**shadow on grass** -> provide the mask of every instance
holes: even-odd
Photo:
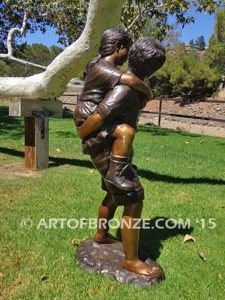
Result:
[[[225,147],[223,146],[225,146],[225,142],[217,142],[217,145]]]
[[[74,132],[68,131],[67,132],[63,131],[55,131],[54,134],[55,135],[59,137],[67,138],[71,138],[75,139],[76,138],[75,131]]]
[[[23,120],[20,118],[10,117],[8,116],[9,110],[10,109],[6,106],[0,106],[0,124],[1,122],[0,130],[0,134],[10,136],[16,138],[14,137],[19,137],[23,135],[24,133],[24,129]],[[16,129],[16,133],[15,131]]]
[[[190,224],[180,223],[174,223],[170,218],[158,216],[150,220],[145,220],[145,227],[148,229],[142,229],[140,232],[140,247],[144,249],[148,254],[149,257],[155,260],[160,257],[160,252],[163,247],[163,243],[162,242],[170,238],[180,235],[184,236],[185,234],[189,234],[193,231],[193,227],[190,226]]]
[[[200,137],[200,135],[181,131],[180,130],[176,130],[160,128],[151,124],[145,124],[147,125],[142,125],[138,126],[138,131],[144,132],[148,132],[149,133],[153,136],[166,136],[178,134],[182,136],[189,137],[193,138]]]
[[[62,165],[68,164],[70,165],[83,167],[90,168],[94,168],[94,167],[90,160],[86,161],[86,160],[73,159],[65,158],[61,158],[51,157],[50,155],[49,160],[50,160],[49,167],[56,167]]]
[[[63,119],[73,119],[73,111],[66,111],[64,108],[63,113]]]
[[[181,177],[177,177],[169,175],[165,175],[156,173],[149,170],[138,169],[138,173],[140,176],[145,178],[151,181],[158,181],[176,184],[206,184],[219,185],[223,185],[225,184],[225,180],[220,179],[216,179],[203,177],[198,178],[194,177],[187,178]]]
[[[225,184],[225,180],[219,179],[215,179],[202,177],[198,178],[193,177],[191,178],[186,178],[176,177],[168,175],[159,174],[155,172],[148,170],[139,169],[138,172],[139,175],[151,181],[157,181],[170,183],[177,184],[204,184],[219,185],[223,185]],[[90,168],[94,168],[93,164],[89,161],[76,159],[65,158],[55,157],[50,156],[49,159],[49,167],[57,167],[61,165],[70,164],[70,165],[83,167]],[[0,153],[6,154],[19,157],[24,157],[24,153],[21,151],[0,147]]]
[[[24,135],[24,123],[23,118],[10,117],[9,114],[9,107],[7,106],[0,106],[0,124],[1,122],[0,130],[0,134],[3,135],[12,136],[10,137],[16,138],[20,137]],[[59,131],[55,133],[60,136],[66,137],[75,137],[75,133]],[[72,113],[63,112],[63,119],[73,119],[73,117]]]
[[[149,258],[156,260],[160,257],[161,251],[163,247],[163,241],[176,236],[180,235],[185,236],[183,235],[189,234],[193,231],[193,227],[189,223],[184,220],[180,223],[176,223],[170,218],[158,216],[154,218],[149,220],[142,220],[142,223],[140,231],[139,254],[140,259],[144,261]],[[117,232],[117,237],[121,239],[121,233],[119,229]]]
[[[90,161],[76,159],[64,158],[60,158],[49,156],[49,167],[57,167],[61,165],[69,164],[75,166],[79,166],[89,168],[94,168],[93,165]],[[6,154],[8,155],[20,157],[24,157],[24,152],[12,149],[4,148],[5,147],[0,147],[0,153]]]

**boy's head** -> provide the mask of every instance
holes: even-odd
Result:
[[[132,44],[132,40],[128,33],[120,28],[111,28],[113,29],[109,29],[104,32],[102,37],[99,50],[99,54],[103,57],[110,56],[108,55],[116,54],[117,58],[117,63],[118,65],[122,65],[125,61],[127,58],[128,52]]]
[[[147,77],[151,75],[163,65],[166,59],[165,49],[157,40],[147,37],[142,37],[137,40],[132,46],[129,52],[128,59],[128,64],[130,69],[138,76],[142,78],[143,78]]]

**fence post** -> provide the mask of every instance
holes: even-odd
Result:
[[[24,117],[25,121],[25,147],[24,151],[25,155],[25,167],[31,169],[39,170],[40,169],[44,169],[48,167],[49,145],[49,117],[62,117],[62,102],[53,100],[25,99],[16,98],[16,99],[10,101],[9,106],[9,116],[18,117]]]
[[[162,97],[160,97],[159,110],[158,123],[158,127],[162,126],[161,125],[161,119],[162,105]]]

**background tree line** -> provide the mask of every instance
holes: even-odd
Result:
[[[167,63],[149,80],[152,86],[156,95],[172,96],[187,95],[195,97],[202,97],[210,95],[215,91],[220,80],[221,76],[225,74],[225,7],[217,8],[221,1],[193,1],[196,5],[198,11],[206,11],[212,14],[216,9],[216,19],[214,33],[211,37],[209,43],[209,47],[205,50],[204,55],[200,55],[198,50],[203,50],[207,47],[203,35],[195,40],[190,41],[190,45],[193,50],[187,49],[183,44],[178,42],[179,34],[174,26],[168,24],[168,17],[171,13],[176,16],[177,24],[184,25],[194,20],[192,17],[187,17],[185,14],[189,8],[189,1],[182,0],[182,1],[171,0],[163,1],[164,5],[161,8],[154,6],[161,1],[148,1],[134,0],[126,2],[123,8],[120,25],[130,32],[133,37],[148,35],[163,41],[167,49]],[[74,1],[60,0],[52,2],[47,1],[27,0],[20,1],[10,0],[0,1],[0,12],[1,16],[0,23],[1,30],[0,35],[0,49],[2,53],[7,52],[6,43],[7,33],[13,26],[20,26],[25,8],[29,16],[27,24],[27,32],[34,32],[38,29],[44,32],[47,26],[55,27],[56,31],[59,35],[59,42],[65,46],[69,44],[77,38],[84,27],[86,20],[86,13],[89,0],[84,0]],[[55,45],[49,48],[41,44],[35,44],[31,45],[21,44],[18,39],[15,44],[15,56],[36,63],[46,66],[63,50]],[[25,67],[24,66],[14,62],[0,60],[0,76],[28,76],[40,72],[37,68],[29,66]]]
[[[0,51],[6,51],[6,40],[8,31],[13,27],[20,27],[23,19],[25,10],[27,14],[27,21],[26,32],[34,33],[39,28],[42,32],[46,32],[46,26],[50,26],[55,28],[56,32],[59,36],[59,43],[65,46],[69,45],[78,38],[84,28],[86,21],[86,17],[88,6],[90,0],[57,0],[53,1],[45,0],[5,0],[0,2]],[[218,7],[224,4],[224,0],[195,0],[191,1],[183,0],[126,0],[124,3],[121,16],[120,25],[130,33],[135,38],[147,34],[150,30],[155,38],[162,39],[165,34],[171,27],[168,21],[168,17],[172,14],[175,18],[177,23],[184,25],[194,21],[194,17],[185,13],[191,8],[200,12],[204,11],[210,14],[215,12]]]
[[[156,95],[161,95],[169,97],[173,97],[185,95],[192,98],[203,98],[206,96],[211,96],[216,90],[220,81],[222,76],[225,75],[225,8],[221,8],[216,11],[215,19],[214,32],[210,38],[208,48],[205,47],[204,37],[200,36],[196,41],[192,40],[189,47],[182,43],[177,43],[176,46],[167,48],[167,60],[163,67],[149,80],[154,90]]]
[[[15,52],[15,56],[22,59],[45,66],[48,66],[52,61],[63,49],[57,46],[52,46],[49,48],[41,43],[35,43],[31,45],[24,44],[17,48]],[[22,76],[29,76],[40,72],[40,69],[30,66],[25,66],[15,62],[6,61],[0,60],[0,76],[7,76],[11,77]]]

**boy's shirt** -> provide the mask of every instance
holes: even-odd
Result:
[[[118,123],[118,124],[125,123],[132,127],[136,130],[141,111],[145,104],[145,95],[125,85],[118,84],[113,90],[110,94],[105,97],[103,101],[97,106],[97,111],[102,117],[106,125]]]

